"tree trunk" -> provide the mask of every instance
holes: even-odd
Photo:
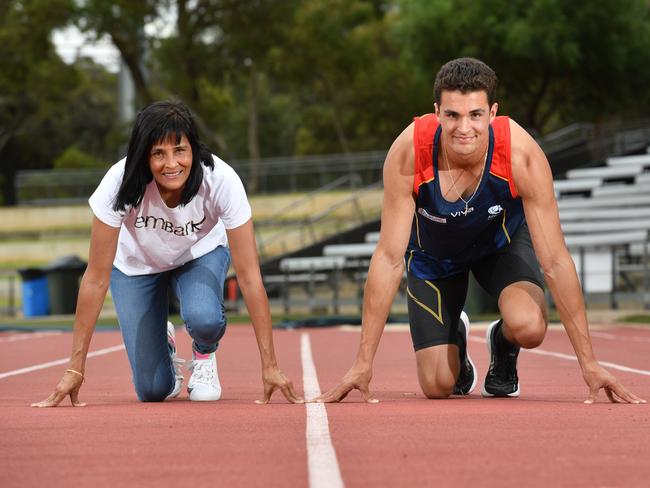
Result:
[[[153,102],[153,97],[148,86],[148,82],[143,65],[144,55],[140,46],[135,46],[127,39],[122,38],[119,34],[112,32],[110,34],[113,43],[119,51],[121,56],[128,68],[131,74],[133,80],[137,98],[141,105],[148,105]]]
[[[328,79],[323,79],[328,93],[328,97],[332,106],[332,114],[333,124],[343,153],[349,154],[350,150],[346,135],[343,127],[341,110],[335,92]]]
[[[15,185],[16,169],[12,167],[7,167],[2,169],[2,175],[0,179],[1,185],[2,196],[0,200],[0,206],[12,206],[17,204],[17,197]]]

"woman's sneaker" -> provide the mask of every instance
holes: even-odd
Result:
[[[496,333],[501,333],[499,329],[504,326],[501,319],[490,324],[486,333],[486,340],[489,354],[491,359],[490,364],[485,380],[482,391],[482,396],[487,397],[518,397],[520,392],[517,369],[517,360],[520,348],[518,345],[511,344],[505,340],[502,335],[498,338]]]
[[[195,351],[193,354],[193,359],[189,365],[189,369],[193,372],[188,383],[188,391],[190,395],[190,400],[195,401],[215,401],[220,399],[221,395],[221,387],[218,375],[215,351],[209,354],[202,354]]]
[[[459,375],[455,384],[453,393],[456,395],[469,395],[473,390],[477,383],[477,373],[476,368],[469,355],[467,348],[470,326],[468,315],[463,311],[458,324],[460,365]]]
[[[184,377],[182,372],[182,368],[185,362],[185,360],[178,358],[176,353],[175,330],[174,325],[168,321],[167,324],[167,337],[171,355],[172,364],[174,368],[175,380],[174,390],[168,395],[167,399],[177,397],[180,393]]]

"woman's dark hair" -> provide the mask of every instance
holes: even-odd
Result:
[[[489,105],[492,106],[496,99],[496,92],[498,81],[496,74],[486,63],[474,58],[458,58],[448,62],[439,70],[434,83],[434,93],[435,101],[440,105],[442,91],[459,91],[463,94],[475,91],[485,91],[487,96]]]
[[[179,144],[183,135],[185,135],[192,149],[192,166],[187,180],[182,192],[181,205],[187,204],[197,193],[203,178],[203,169],[201,163],[212,169],[214,165],[211,152],[200,142],[193,116],[187,106],[181,102],[176,100],[155,102],[140,111],[136,117],[128,145],[124,175],[122,182],[113,205],[114,211],[124,211],[127,206],[136,207],[140,204],[143,198],[147,184],[151,182],[153,178],[149,165],[151,147],[155,144],[168,140],[175,140],[175,144]]]

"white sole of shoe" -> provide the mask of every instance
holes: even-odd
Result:
[[[189,395],[190,401],[218,401],[221,397],[221,392],[211,392],[209,393],[201,392],[198,390],[188,388]]]
[[[168,399],[176,398],[180,393],[182,389],[182,384],[183,378],[181,378],[175,380],[175,386],[173,391],[167,396],[167,400]]]
[[[177,374],[177,368],[176,364],[178,360],[179,369],[184,361],[181,359],[177,360],[176,353],[173,353],[171,358],[175,376],[175,385],[173,391],[168,395],[166,399],[170,399],[175,398],[179,395],[182,389],[182,384],[184,379],[183,375]],[[167,323],[167,336],[168,340],[173,346],[175,351],[175,327],[169,320]]]
[[[499,320],[496,320],[489,325],[486,331],[486,342],[488,350],[488,355],[491,361],[492,354],[491,347],[491,337],[492,331],[497,324],[498,324]],[[497,398],[507,398],[509,397],[514,398],[519,397],[520,393],[520,386],[518,381],[516,391],[506,396],[500,396]],[[484,381],[481,391],[481,395],[486,398],[497,397],[497,396],[488,392],[485,387],[485,383]]]
[[[465,395],[470,395],[476,387],[478,379],[478,374],[477,369],[475,365],[470,356],[468,347],[470,328],[470,323],[468,315],[462,310],[460,318],[464,323],[465,327],[466,355],[474,373],[474,378],[469,390]]]

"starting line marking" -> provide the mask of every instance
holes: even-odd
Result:
[[[68,363],[69,358],[62,358],[62,359],[40,364],[3,373],[0,373],[0,380],[9,377],[28,373],[39,370],[61,365]],[[95,357],[119,351],[125,349],[124,343],[119,345],[98,350],[88,353],[87,358]]]
[[[650,376],[650,371],[632,368],[614,363],[599,360],[598,363],[602,366],[617,370],[648,376]],[[577,358],[573,355],[538,349],[522,349],[522,351],[535,354],[560,358],[577,362]],[[486,339],[470,336],[469,339],[475,342],[485,343]]]
[[[306,433],[309,481],[309,488],[340,488],[344,487],[335,451],[333,447],[329,430],[327,413],[324,403],[306,403],[307,419]],[[304,332],[301,336],[301,355],[303,374],[303,384],[305,399],[311,399],[321,394],[315,367],[312,356],[309,334]]]

